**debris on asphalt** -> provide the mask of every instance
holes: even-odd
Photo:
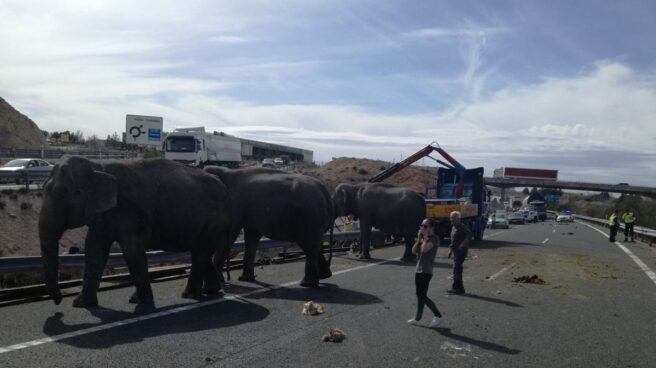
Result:
[[[544,283],[546,282],[537,275],[532,275],[534,276],[525,276],[517,277],[513,279],[513,282],[520,283],[537,284],[542,285],[546,284]]]
[[[316,315],[323,314],[325,311],[324,306],[318,303],[314,303],[313,301],[310,301],[305,303],[304,302],[303,307],[302,314],[307,315]]]
[[[331,328],[328,335],[324,335],[322,339],[323,342],[331,342],[338,343],[342,342],[345,338],[346,334],[338,328],[331,329],[333,328]]]

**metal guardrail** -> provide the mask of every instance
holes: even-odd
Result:
[[[29,182],[42,182],[46,180],[50,175],[50,171],[46,172],[30,172],[26,170],[18,170],[16,171],[0,171],[0,184],[5,183],[26,184],[26,189],[30,190],[29,189]]]
[[[0,258],[0,274],[6,274],[24,272],[41,272],[43,268],[42,256],[29,256],[27,257],[4,257]],[[154,265],[166,263],[191,263],[191,257],[189,252],[175,252],[154,251],[147,252],[147,256],[149,265]],[[84,254],[79,254],[69,255],[65,254],[59,256],[60,269],[67,268],[80,268],[84,267]],[[286,248],[295,244],[285,241],[281,241],[266,239],[262,239],[258,246],[258,250],[277,248]],[[111,253],[107,263],[107,267],[118,267],[125,266],[125,262],[122,253]],[[360,234],[359,231],[334,233],[333,238],[334,242],[345,240],[359,239]],[[244,242],[236,242],[231,249],[234,252],[242,252],[244,248]],[[382,234],[379,230],[372,232],[372,239],[376,235]],[[323,241],[329,241],[329,235],[325,234]]]
[[[656,239],[656,230],[648,228],[638,226],[634,226],[635,239],[636,238],[640,239],[651,246]],[[602,225],[606,228],[608,225],[608,220],[585,216],[579,215],[572,215],[574,218],[593,223]],[[624,230],[624,224],[620,223],[620,228]]]

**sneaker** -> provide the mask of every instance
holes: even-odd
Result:
[[[414,318],[407,320],[407,322],[408,324],[413,325],[419,325],[419,321]]]
[[[437,328],[440,324],[443,319],[442,317],[434,316],[432,320],[429,325],[429,328]]]
[[[465,294],[465,291],[463,290],[449,289],[446,291],[448,294],[455,295],[460,295]]]

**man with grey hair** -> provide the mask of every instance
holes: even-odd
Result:
[[[452,225],[451,238],[451,243],[450,247],[454,258],[453,279],[453,284],[451,289],[446,291],[450,294],[460,295],[465,293],[462,274],[464,261],[468,253],[468,246],[473,234],[467,225],[463,224],[461,220],[461,213],[457,211],[450,212],[450,221]]]

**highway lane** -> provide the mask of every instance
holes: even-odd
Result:
[[[395,260],[401,253],[400,247],[375,250],[373,262],[361,262],[348,255],[334,258],[333,272],[339,272],[320,290],[307,290],[292,283],[302,276],[303,262],[267,266],[256,270],[261,285],[231,281],[226,298],[209,299],[201,303],[178,298],[185,280],[171,280],[153,285],[158,310],[137,310],[126,302],[132,289],[113,290],[98,294],[102,308],[83,310],[71,308],[71,298],[66,298],[59,307],[47,301],[0,309],[0,350],[12,345],[79,331],[84,334],[0,354],[0,367],[138,366],[142,367],[215,366],[372,366],[387,367],[410,366],[563,367],[567,366],[650,367],[656,359],[654,344],[656,319],[656,285],[625,253],[598,232],[582,224],[544,223],[512,226],[509,230],[487,230],[485,241],[472,247],[465,271],[466,296],[447,296],[451,263],[444,248],[439,251],[429,294],[446,316],[442,327],[436,330],[408,325],[404,322],[414,313],[413,266]],[[630,243],[627,247],[649,267],[656,265],[656,252],[647,246]],[[326,314],[315,317],[301,315],[302,302],[312,299],[326,305]],[[340,344],[321,342],[321,337],[333,326],[346,332],[348,338]],[[514,277],[535,274],[545,280],[546,286],[512,283]],[[285,286],[273,290],[265,287],[263,283]],[[151,318],[153,313],[176,312]],[[176,311],[180,306],[193,309]],[[150,318],[134,322],[135,317]],[[429,311],[423,321],[428,324]]]

